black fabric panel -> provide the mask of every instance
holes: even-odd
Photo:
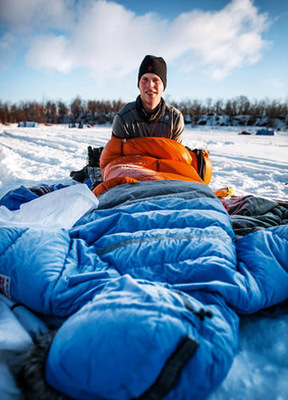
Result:
[[[186,364],[194,355],[199,345],[195,340],[188,336],[186,336],[179,345],[171,356],[167,361],[154,384],[136,400],[160,400],[164,398],[169,392],[173,387],[183,368]]]
[[[288,201],[268,199],[266,198],[249,195],[242,197],[234,197],[226,199],[222,199],[222,203],[231,217],[233,229],[238,239],[239,238],[260,229],[264,229],[288,223]]]

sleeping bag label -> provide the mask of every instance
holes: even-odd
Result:
[[[0,289],[6,296],[10,298],[11,297],[10,292],[10,283],[11,281],[10,277],[0,274]]]

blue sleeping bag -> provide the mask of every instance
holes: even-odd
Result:
[[[111,189],[99,196],[99,208],[84,216],[71,230],[7,227],[0,230],[0,273],[6,283],[6,294],[41,314],[65,318],[52,343],[46,363],[46,379],[52,387],[72,398],[108,400],[153,399],[177,400],[204,399],[220,384],[228,372],[237,349],[239,314],[252,313],[280,302],[288,298],[288,225],[259,231],[244,237],[236,242],[230,218],[221,203],[205,184],[177,181],[153,181],[120,186]]]

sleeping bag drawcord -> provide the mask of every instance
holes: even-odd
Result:
[[[208,310],[209,311],[207,311],[202,308],[200,310],[196,312],[195,310],[191,311],[202,321],[206,318],[204,317],[210,318],[214,317],[213,316],[212,312]]]
[[[193,307],[191,303],[187,297],[185,297],[181,291],[175,290],[174,290],[182,299],[184,303],[184,306],[195,315],[202,321],[204,321],[205,317],[210,318],[214,317],[213,316],[213,313],[209,310],[206,311],[205,309],[201,308],[200,310],[196,311]]]

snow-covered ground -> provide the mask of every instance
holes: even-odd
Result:
[[[213,166],[213,176],[210,185],[213,190],[232,185],[236,195],[252,194],[277,198],[285,198],[288,194],[288,132],[276,132],[274,136],[238,135],[240,128],[185,128],[184,144],[192,148],[208,148]],[[104,146],[111,134],[111,127],[99,127],[79,129],[75,128],[69,128],[65,125],[47,126],[41,125],[35,128],[19,128],[15,125],[9,126],[0,125],[0,198],[10,189],[23,185],[29,187],[41,182],[50,183],[69,180],[69,174],[71,170],[78,170],[86,165],[87,151],[87,146]]]
[[[232,185],[235,195],[253,194],[278,199],[288,199],[288,132],[276,132],[274,136],[255,136],[237,135],[244,128],[186,128],[183,143],[191,148],[208,148],[213,167],[213,175],[210,186],[213,190]],[[87,146],[104,146],[111,134],[111,127],[99,127],[79,129],[70,129],[66,126],[39,126],[35,128],[19,128],[15,125],[8,126],[0,125],[0,198],[8,191],[21,185],[28,187],[43,183],[65,183],[70,181],[69,174],[71,170],[79,170],[86,165]],[[240,340],[239,352],[227,377],[219,389],[210,396],[209,400],[288,400],[288,310],[287,306],[282,308],[281,315],[254,315],[241,319]]]

